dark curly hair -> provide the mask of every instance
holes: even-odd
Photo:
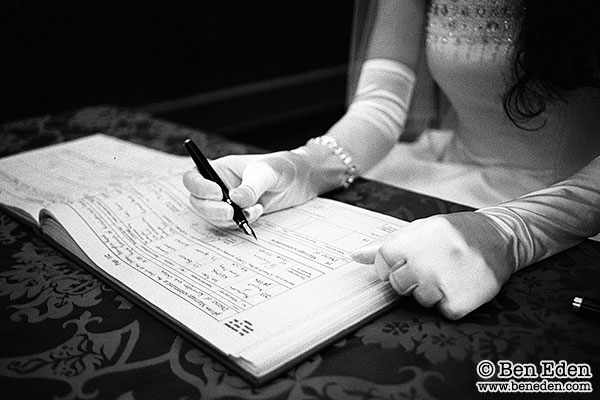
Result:
[[[505,93],[503,103],[506,114],[515,125],[526,130],[537,130],[544,126],[545,122],[542,115],[551,102],[568,102],[568,93],[583,87],[593,87],[600,88],[599,74],[600,70],[600,0],[575,0],[571,1],[549,0],[526,0],[524,22],[516,43],[517,49],[513,66],[515,82]]]

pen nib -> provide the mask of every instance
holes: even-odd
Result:
[[[253,236],[257,241],[257,237],[255,233],[251,227],[246,223],[244,223],[240,225],[240,226],[246,235],[251,236]]]

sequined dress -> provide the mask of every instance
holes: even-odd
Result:
[[[568,103],[553,103],[543,115],[545,126],[537,131],[525,131],[515,126],[506,116],[502,103],[503,95],[513,80],[512,64],[515,54],[515,41],[520,31],[524,15],[524,4],[518,0],[433,0],[428,12],[426,47],[427,64],[431,75],[451,104],[453,118],[449,118],[447,129],[425,131],[415,143],[399,143],[386,158],[365,176],[399,186],[476,207],[490,206],[548,186],[569,176],[583,167],[600,154],[600,91],[596,89],[581,89],[570,95]]]

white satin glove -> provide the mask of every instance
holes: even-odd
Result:
[[[318,195],[349,182],[349,176],[364,173],[386,155],[401,133],[412,94],[415,78],[413,71],[405,65],[392,60],[380,59],[370,59],[363,64],[355,95],[347,113],[330,129],[325,137],[336,142],[333,147],[311,141],[299,149],[265,155],[243,155],[222,157],[211,163],[230,190],[230,199],[243,209],[250,223],[263,214],[300,204]],[[216,226],[234,228],[232,207],[222,201],[222,193],[218,185],[205,179],[194,169],[184,174],[184,184],[191,194],[191,204],[200,216]],[[348,159],[353,160],[351,168]]]
[[[400,295],[412,295],[421,304],[428,307],[436,305],[446,317],[453,319],[460,318],[493,298],[513,272],[558,253],[600,232],[600,157],[597,157],[574,175],[549,187],[493,207],[486,207],[473,212],[466,212],[435,216],[415,221],[400,231],[372,243],[354,252],[353,257],[360,262],[375,265],[381,279],[389,281]]]
[[[228,187],[231,200],[243,209],[250,223],[263,214],[283,209],[303,203],[342,184],[346,170],[345,165],[333,154],[329,148],[311,141],[307,145],[291,151],[284,151],[262,155],[233,155],[223,157],[210,162],[214,169]],[[233,228],[237,225],[233,221],[233,207],[222,201],[223,193],[217,184],[202,177],[197,170],[193,169],[185,173],[183,177],[184,186],[190,191],[190,201],[192,206],[203,219],[218,227]]]
[[[443,315],[451,319],[458,319],[494,298],[515,269],[511,240],[484,214],[473,212],[463,212],[444,215],[438,215],[414,221],[399,231],[378,240],[353,252],[352,257],[358,262],[374,265],[380,278],[385,281],[389,281],[397,293],[404,296],[412,295],[418,303],[426,307],[437,306]]]

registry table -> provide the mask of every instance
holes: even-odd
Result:
[[[409,298],[401,299],[393,309],[297,366],[288,373],[262,387],[254,388],[174,331],[43,242],[35,232],[5,213],[0,211],[0,388],[2,399],[392,399],[449,399],[513,397],[479,393],[477,387],[490,365],[498,369],[500,360],[524,367],[533,364],[540,372],[543,360],[555,366],[573,364],[588,365],[594,377],[546,379],[564,384],[572,380],[591,384],[595,392],[600,391],[600,322],[573,313],[570,306],[573,296],[600,297],[600,243],[588,241],[515,274],[494,300],[459,321],[448,321],[435,310],[422,308]],[[158,119],[147,114],[109,106],[100,106],[4,124],[0,136],[0,155],[5,156],[100,132],[174,154],[186,154],[181,142],[191,136],[211,158],[233,153],[260,152],[254,148]],[[330,193],[326,196],[407,220],[468,209],[465,207],[359,178],[351,188]],[[574,398],[575,393],[546,393],[535,398]],[[515,383],[543,380],[515,376]],[[490,381],[510,381],[492,374]],[[578,395],[592,399],[594,393]]]

